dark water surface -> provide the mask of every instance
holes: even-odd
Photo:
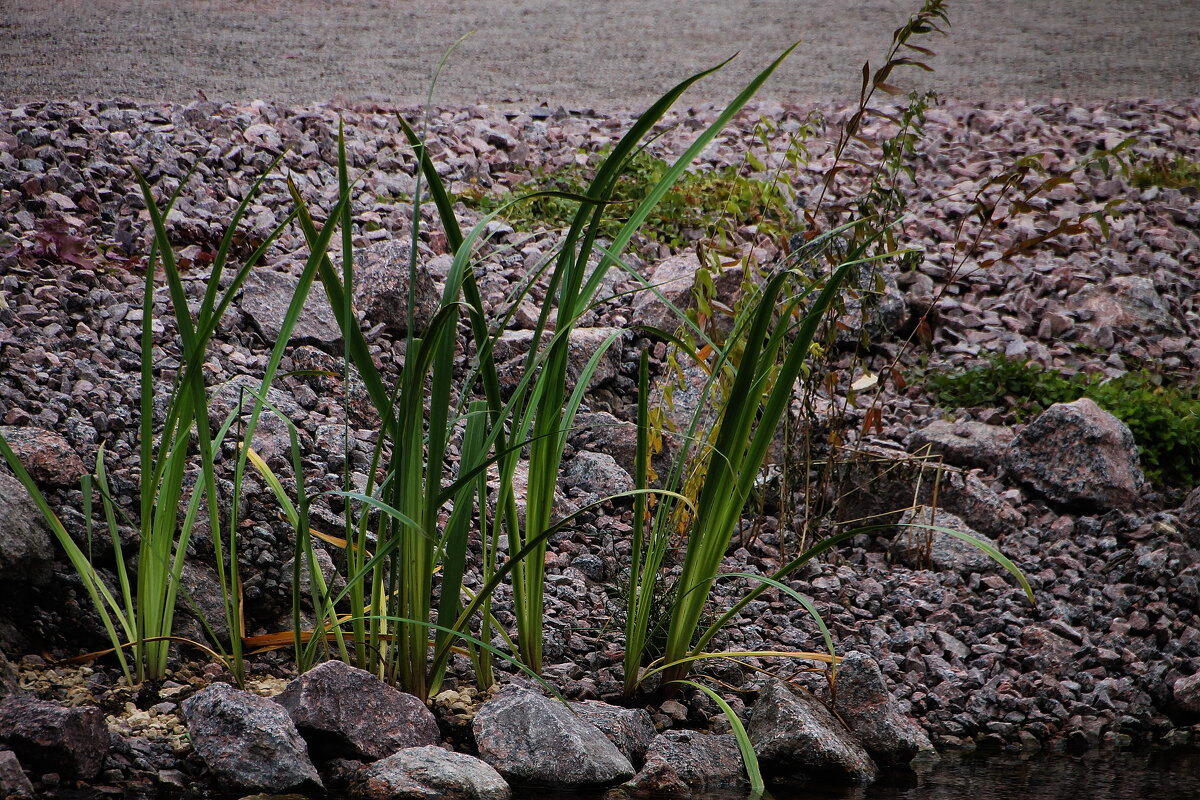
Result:
[[[772,793],[775,800],[1200,800],[1200,752],[1157,751],[1140,753],[1112,752],[1074,756],[1059,753],[1033,757],[945,757],[938,763],[920,766],[917,772],[885,772],[876,783],[866,787],[840,787],[816,785]],[[564,800],[578,796],[559,793],[521,793],[515,795],[516,800]],[[741,795],[699,795],[696,800],[740,800]]]

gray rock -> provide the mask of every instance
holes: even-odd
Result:
[[[368,800],[507,800],[512,795],[509,786],[496,770],[479,759],[468,755],[449,751],[435,745],[403,749],[358,771],[351,785],[351,796]]]
[[[611,455],[620,467],[632,476],[636,466],[637,440],[637,427],[634,423],[622,421],[608,412],[582,412],[575,417],[575,424],[568,440],[575,449]]]
[[[332,593],[340,592],[345,585],[345,581],[339,573],[331,555],[324,549],[314,548],[314,557],[326,587]],[[313,588],[309,568],[309,558],[302,556],[300,566],[300,595],[302,607],[312,611],[312,596]],[[279,587],[279,595],[288,605],[292,596],[292,585],[294,578],[294,558],[286,561],[281,567]]]
[[[942,477],[937,498],[940,504],[945,510],[962,518],[970,528],[992,536],[998,536],[1023,529],[1026,522],[1023,514],[974,474],[948,470]],[[922,487],[921,502],[928,503],[933,502],[933,494],[927,482]]]
[[[34,797],[34,790],[32,784],[22,769],[19,759],[13,751],[0,751],[0,796],[9,800],[18,800]]]
[[[877,763],[888,765],[907,764],[919,751],[933,749],[927,734],[911,719],[900,713],[888,691],[883,675],[877,663],[867,655],[860,653],[850,653],[844,657],[837,670],[835,710],[842,720],[848,724],[858,740]]]
[[[905,443],[910,452],[922,452],[926,448],[934,454],[940,454],[946,463],[967,468],[976,467],[995,473],[1015,435],[1010,428],[973,421],[952,422],[943,420],[937,420],[909,435]]]
[[[279,339],[287,311],[299,284],[297,275],[265,268],[253,270],[244,284],[239,306],[248,320],[268,344],[272,345]],[[315,280],[289,340],[294,344],[310,344],[331,352],[340,348],[341,333],[320,281]]]
[[[578,488],[588,493],[605,497],[633,490],[634,481],[630,474],[621,467],[612,456],[601,453],[579,452],[570,459],[563,470],[561,481],[566,488]]]
[[[891,544],[890,551],[898,561],[914,568],[931,568],[938,571],[952,571],[966,574],[989,571],[996,566],[995,562],[977,547],[947,533],[915,527],[901,527]],[[970,535],[995,548],[996,541],[970,528],[960,517],[940,509],[935,510],[922,505],[904,511],[899,525],[932,526],[959,531]]]
[[[573,789],[600,788],[628,780],[634,773],[631,763],[596,727],[580,719],[566,705],[514,686],[481,706],[473,721],[473,728],[480,756],[514,785]]]
[[[50,579],[54,546],[50,534],[43,523],[41,514],[21,483],[6,472],[0,470],[0,580],[19,580],[24,584],[43,585]]]
[[[33,479],[41,484],[61,487],[78,485],[81,477],[88,472],[80,457],[64,437],[52,431],[36,427],[14,426],[0,426],[0,432]]]
[[[720,789],[746,789],[749,784],[736,738],[733,734],[712,735],[690,730],[670,730],[655,738],[647,752],[643,768],[625,787],[636,793],[649,793],[691,797],[698,793]]]
[[[628,709],[598,701],[584,701],[570,703],[572,710],[582,719],[598,728],[635,767],[644,763],[647,749],[655,738],[656,732],[649,712],[645,709]]]
[[[653,288],[642,289],[634,298],[632,319],[636,324],[654,327],[672,333],[681,326],[682,322],[672,305],[681,313],[695,308],[695,294],[696,274],[701,265],[695,252],[688,252],[668,257],[654,266],[648,277]],[[714,278],[715,295],[727,305],[731,305],[742,284],[743,272],[740,267],[723,268]]]
[[[1183,330],[1179,320],[1175,318],[1156,288],[1152,279],[1144,276],[1113,276],[1104,283],[1087,286],[1068,298],[1068,307],[1077,312],[1088,312],[1091,317],[1083,338],[1090,344],[1099,344],[1095,333],[1102,328],[1118,329],[1131,333],[1153,333],[1178,334]]]
[[[227,684],[217,682],[181,703],[181,713],[194,749],[220,782],[251,791],[284,792],[321,786],[321,780],[309,757],[307,746],[284,708],[272,700],[239,690]]]
[[[1189,676],[1180,678],[1173,683],[1172,690],[1173,698],[1180,709],[1193,714],[1200,714],[1200,672]]]
[[[1005,458],[1005,467],[1019,480],[1052,501],[1097,510],[1130,507],[1137,501],[1145,481],[1139,465],[1135,441],[1128,427],[1086,397],[1072,403],[1053,405],[1034,420],[1016,437]]]
[[[844,285],[847,290],[842,292],[844,312],[838,316],[837,344],[846,347],[858,346],[864,338],[869,340],[890,336],[903,325],[908,309],[907,299],[899,287],[896,266],[889,262],[873,262],[860,265],[851,272]],[[812,278],[827,275],[830,268],[823,253],[827,250],[836,250],[839,261],[846,246],[845,241],[839,238],[827,241],[817,249],[799,233],[790,238],[791,263],[798,265]]]
[[[0,697],[2,697],[19,691],[19,677],[15,667],[8,660],[4,653],[0,650]]]
[[[877,769],[869,755],[822,703],[806,692],[794,691],[781,681],[771,680],[764,688],[752,708],[747,731],[764,772],[780,777],[802,778],[814,775],[834,775],[856,783],[868,783],[875,779]]]
[[[190,638],[208,639],[208,634],[201,622],[201,618],[222,645],[228,643],[230,634],[226,614],[225,600],[220,581],[215,569],[194,558],[184,563],[180,576],[181,601],[177,611],[174,633]]]
[[[402,749],[437,744],[440,739],[436,718],[420,699],[389,686],[370,673],[339,661],[328,661],[317,666],[292,681],[276,699],[287,711],[314,751],[326,756],[347,755],[368,760],[384,758]]]
[[[256,452],[270,463],[274,459],[281,459],[290,463],[290,431],[286,420],[299,422],[308,415],[289,392],[277,386],[273,386],[266,392],[266,399],[279,413],[264,406],[254,433],[253,446]],[[216,385],[210,390],[209,409],[210,424],[214,432],[218,430],[230,413],[239,408],[244,421],[249,421],[257,401],[256,393],[260,390],[261,379],[248,375],[238,375],[226,382]]]
[[[87,780],[97,775],[111,747],[111,738],[100,709],[93,707],[66,708],[19,692],[0,699],[0,742],[10,747],[26,767],[39,772],[54,772]]]
[[[353,290],[355,306],[374,322],[383,324],[388,330],[399,336],[406,335],[410,278],[410,261],[411,247],[407,241],[385,240],[370,245],[355,254],[355,270]],[[436,286],[432,272],[423,264],[419,262],[416,269],[416,280],[414,286],[414,335],[423,335],[440,307],[441,296]]]
[[[496,339],[494,355],[502,383],[508,390],[514,388],[523,375],[524,359],[533,341],[533,330],[506,330]],[[569,386],[577,382],[586,364],[610,336],[622,330],[615,328],[576,328],[570,333],[568,343],[568,368]],[[607,350],[598,363],[596,369],[588,383],[589,389],[593,389],[613,379],[620,371],[621,342],[619,337]],[[542,347],[549,347],[553,334],[545,331],[542,338]]]

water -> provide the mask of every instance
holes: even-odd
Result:
[[[1200,752],[1154,751],[1150,752],[1111,752],[1074,756],[1059,753],[1033,757],[947,757],[938,763],[920,766],[919,771],[886,771],[877,782],[863,788],[815,785],[773,792],[774,800],[1200,800]],[[516,800],[596,800],[596,796],[543,792],[522,792],[515,795]],[[693,800],[745,800],[742,795],[714,794],[698,796]]]

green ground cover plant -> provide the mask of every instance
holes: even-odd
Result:
[[[1130,181],[1133,186],[1141,188],[1159,187],[1200,191],[1200,160],[1188,157],[1178,152],[1173,158],[1158,156],[1148,159],[1133,167],[1130,174]]]
[[[1144,472],[1156,483],[1191,487],[1200,481],[1200,386],[1193,382],[1172,382],[1145,369],[1132,371],[1111,379],[1047,369],[1035,363],[993,355],[985,363],[959,371],[932,371],[925,376],[926,385],[940,403],[952,408],[1001,406],[1014,409],[1019,419],[1026,419],[1055,403],[1070,402],[1087,396],[1125,423],[1134,435]]]
[[[795,217],[787,185],[777,180],[755,176],[766,169],[762,163],[750,163],[756,175],[746,175],[744,166],[729,166],[684,172],[649,214],[639,233],[643,236],[673,248],[683,248],[700,237],[715,223],[731,228],[755,225],[760,234],[773,238],[785,237]],[[506,206],[502,216],[519,231],[568,227],[578,205],[566,195],[584,195],[597,169],[591,162],[587,165],[572,164],[549,173],[537,175],[511,192],[491,193],[474,188],[455,197],[485,214]],[[631,156],[613,188],[610,211],[602,219],[599,235],[609,239],[616,238],[627,216],[669,172],[671,163],[639,148]],[[512,198],[539,190],[562,193],[544,195],[513,205]],[[601,151],[592,160],[601,164],[612,155],[610,151]]]

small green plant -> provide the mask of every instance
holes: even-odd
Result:
[[[961,371],[932,371],[925,376],[927,387],[942,405],[958,408],[964,407],[1005,406],[1013,409],[1019,419],[1024,419],[1055,403],[1072,401],[1084,395],[1091,381],[1084,375],[1069,375],[1047,369],[1036,363],[1007,357],[1002,354],[992,354],[984,364]]]
[[[1178,153],[1172,160],[1162,155],[1153,157],[1133,167],[1130,174],[1130,183],[1137,188],[1159,187],[1200,191],[1200,160]]]
[[[1155,482],[1172,485],[1191,486],[1200,481],[1200,387],[1194,382],[1175,385],[1146,370],[1133,371],[1109,380],[1094,376],[1061,373],[1036,364],[994,355],[984,364],[961,371],[935,371],[925,375],[926,385],[940,404],[950,407],[1004,406],[1013,409],[1020,419],[1025,419],[1051,405],[1087,397],[1124,422],[1134,435],[1145,473]]]
[[[778,238],[790,227],[793,216],[784,184],[744,174],[739,165],[684,172],[652,210],[640,232],[649,238],[673,248],[682,248],[707,233],[713,223],[734,229],[755,224],[761,234]],[[503,217],[519,229],[566,228],[578,207],[569,195],[585,195],[595,167],[573,164],[548,174],[541,174],[514,192],[497,195],[474,191],[457,197],[486,214],[508,205]],[[600,223],[599,236],[614,239],[632,211],[669,172],[672,164],[640,148],[631,154],[613,189],[610,211]],[[510,205],[515,194],[533,189],[559,193],[542,195],[520,204]],[[612,150],[597,154],[599,164],[612,157]]]

